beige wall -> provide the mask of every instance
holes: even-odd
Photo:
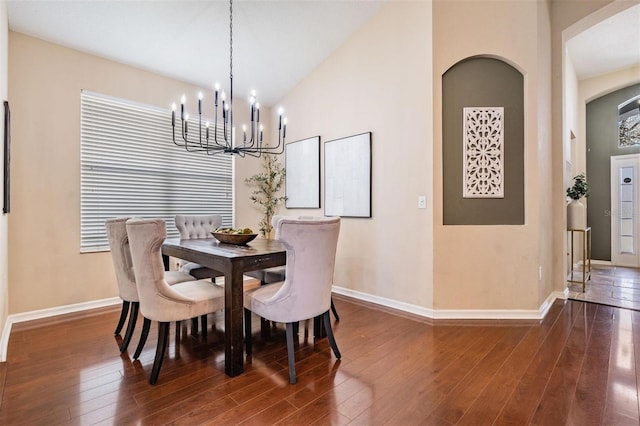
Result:
[[[549,76],[543,67],[549,63],[548,29],[549,25],[545,6],[535,2],[517,2],[435,1],[433,14],[434,54],[434,191],[435,195],[434,214],[434,309],[537,309],[550,292],[540,290],[539,266],[547,277],[550,259],[541,257],[548,239],[542,228],[550,217],[541,203],[544,199],[542,192],[547,190],[549,172],[541,163],[549,158],[548,131]],[[523,73],[525,88],[525,226],[443,226],[442,222],[441,77],[449,68],[459,61],[475,55],[497,57],[511,64]]]
[[[290,112],[291,141],[320,134],[322,142],[365,132],[372,132],[372,219],[343,218],[336,263],[335,285],[356,291],[428,308],[432,307],[432,171],[431,4],[427,2],[391,2],[296,87],[282,102]],[[323,208],[315,210],[285,210],[284,214],[324,214]],[[417,195],[427,195],[427,209],[417,209]]]
[[[9,91],[12,97],[12,207],[9,240],[9,276],[10,284],[9,313],[17,313],[113,297],[118,295],[109,252],[79,254],[80,152],[80,93],[82,89],[167,108],[185,93],[193,99],[199,88],[147,72],[65,48],[14,32],[9,32]],[[242,183],[245,176],[254,172],[254,163],[236,161],[236,179]],[[248,199],[241,189],[237,192],[236,211],[248,211]],[[246,120],[246,108],[238,108],[243,101],[236,101],[236,124]],[[258,217],[250,213],[241,215],[243,223],[257,227]],[[205,96],[212,100],[212,93],[205,90]],[[270,111],[264,111],[267,118]]]
[[[0,330],[4,329],[5,324],[8,314],[8,223],[9,215],[2,214],[0,217]],[[0,101],[8,100],[8,41],[9,37],[6,0],[0,0]],[[0,141],[4,141],[4,118],[0,128]],[[0,147],[0,165],[4,165],[4,150]],[[0,200],[4,200],[4,186],[0,184]],[[1,358],[0,361],[5,361]]]

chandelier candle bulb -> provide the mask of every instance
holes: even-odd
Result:
[[[256,120],[258,124],[260,121],[260,112],[259,107],[260,109],[260,104],[258,103],[256,103],[256,110],[257,120]]]
[[[184,94],[181,98],[181,120],[184,120],[184,104],[186,99]]]
[[[198,99],[198,113],[201,114],[202,112],[202,100],[203,96],[202,92],[199,92]]]

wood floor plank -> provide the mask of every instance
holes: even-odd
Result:
[[[617,309],[599,304],[593,326],[587,346],[584,360],[576,388],[576,394],[567,421],[572,424],[602,424],[603,414],[605,405],[612,331],[613,323],[611,317]],[[598,394],[592,390],[599,389]]]
[[[565,309],[553,326],[548,334],[534,353],[533,357],[528,357],[529,365],[507,403],[496,420],[498,424],[528,424],[532,418],[553,371],[557,359],[565,346],[576,317],[582,312],[581,306],[577,309]]]
[[[506,404],[529,365],[531,358],[542,344],[558,319],[566,310],[567,306],[572,306],[573,302],[567,305],[555,302],[539,326],[531,327],[525,336],[514,348],[489,384],[485,387],[458,422],[458,424],[473,426],[480,424],[492,424]]]
[[[535,412],[532,423],[536,425],[561,424],[566,423],[575,393],[578,379],[583,362],[589,335],[595,315],[596,310],[591,304],[584,308],[584,314],[577,317],[565,346],[556,364],[552,374]]]
[[[638,386],[634,375],[627,374],[631,370],[635,370],[634,349],[631,311],[622,311],[614,312],[612,330],[606,400],[603,416],[603,422],[607,424],[620,424],[621,419],[640,419],[638,392]]]

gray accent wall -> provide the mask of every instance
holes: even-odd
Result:
[[[586,108],[586,172],[591,194],[587,202],[587,223],[592,229],[592,258],[600,260],[611,260],[611,222],[610,211],[611,207],[610,160],[611,156],[640,153],[640,147],[618,148],[617,136],[618,128],[618,106],[631,98],[640,94],[640,83],[613,92],[587,103]]]
[[[483,57],[472,57],[459,62],[449,69],[442,78],[443,120],[443,225],[523,225],[525,220],[524,207],[524,90],[523,75],[512,66],[500,60]],[[504,107],[504,198],[487,199],[463,198],[463,107]]]

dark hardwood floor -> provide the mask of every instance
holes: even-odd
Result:
[[[185,425],[208,424],[304,424],[403,425],[418,424],[451,425],[527,424],[542,425],[639,425],[640,334],[640,312],[578,301],[556,301],[543,322],[477,321],[420,321],[334,296],[341,318],[333,327],[343,358],[336,361],[325,338],[314,345],[312,339],[305,337],[302,325],[297,355],[298,384],[289,386],[284,331],[280,325],[269,340],[262,339],[255,318],[254,354],[244,374],[231,379],[224,374],[221,317],[210,318],[217,322],[206,338],[190,336],[184,328],[177,346],[174,334],[157,385],[147,383],[154,356],[156,333],[155,323],[139,362],[132,362],[127,354],[119,356],[118,341],[112,334],[120,312],[115,308],[15,324],[11,334],[7,362],[0,375],[6,379],[0,407],[0,425],[102,424],[166,424]],[[139,329],[131,345],[135,350]]]

